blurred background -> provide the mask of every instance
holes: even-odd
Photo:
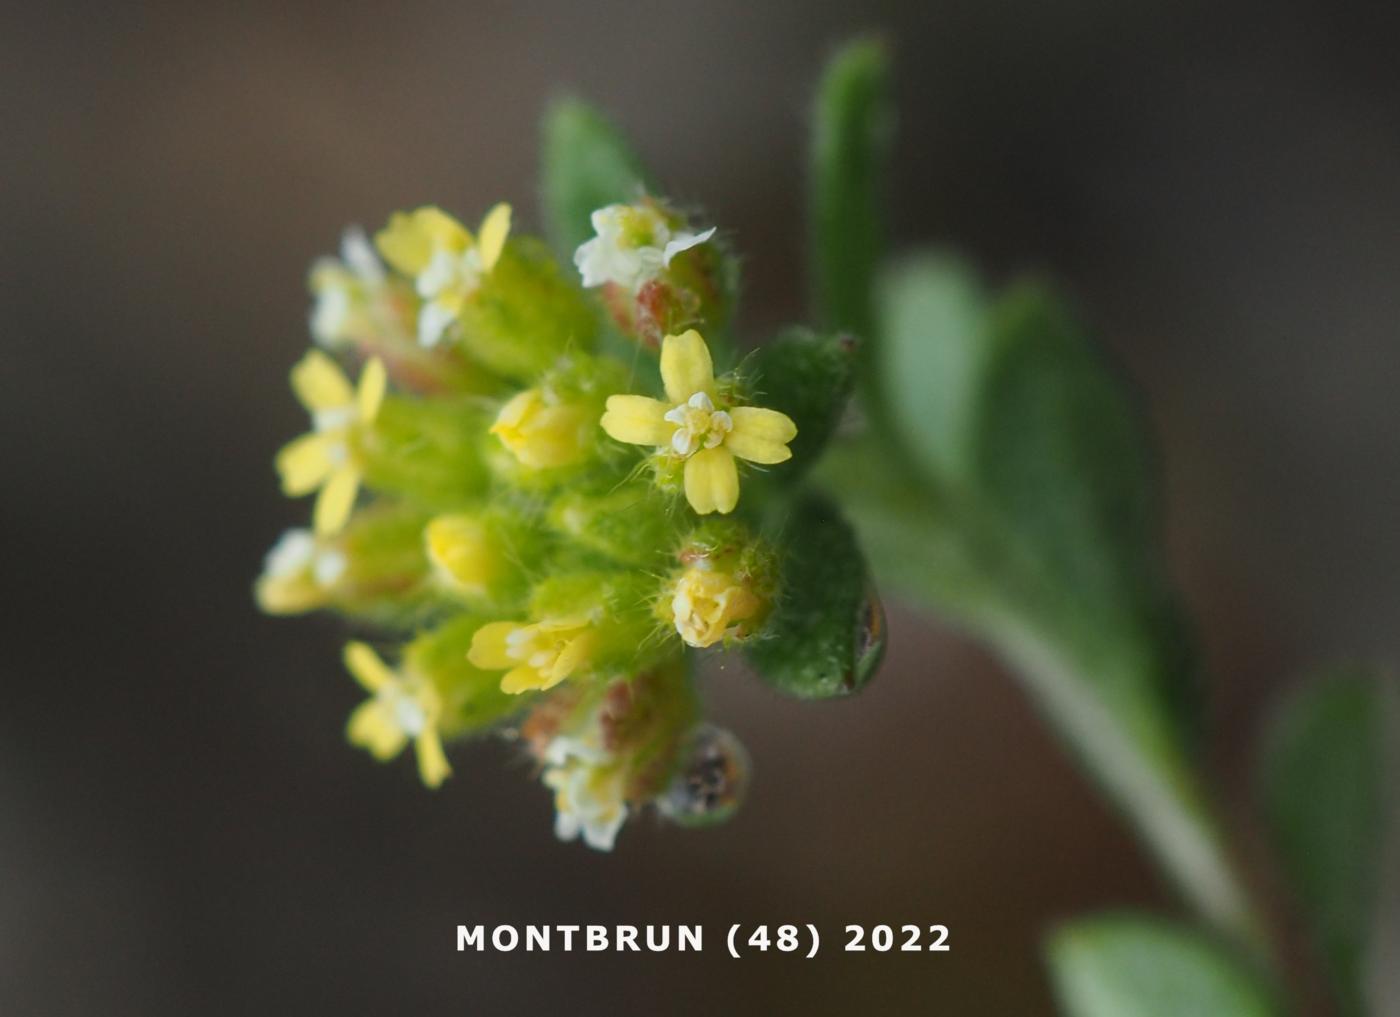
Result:
[[[1400,74],[1394,6],[997,0],[911,2],[397,3],[86,4],[61,1],[0,12],[0,415],[6,640],[0,731],[0,1013],[15,1014],[473,1013],[869,1013],[1050,1014],[1038,939],[1054,920],[1113,905],[1174,906],[1122,827],[1087,788],[996,660],[935,620],[892,606],[891,650],[883,675],[857,700],[812,706],[778,699],[734,668],[717,667],[704,683],[713,713],[751,746],[757,776],[747,808],[726,828],[692,833],[637,821],[609,856],[553,841],[549,797],[505,744],[483,742],[456,755],[458,776],[436,795],[420,788],[407,758],[382,768],[342,742],[342,722],[359,694],[338,663],[338,624],[260,618],[248,592],[267,546],[306,510],[280,498],[270,457],[304,422],[285,374],[306,343],[305,268],[353,221],[375,227],[392,209],[435,201],[471,220],[503,197],[533,226],[537,112],[551,96],[573,89],[611,110],[676,197],[704,204],[747,255],[745,320],[751,342],[803,313],[802,202],[805,104],[824,57],[853,30],[883,28],[898,50],[901,126],[892,193],[895,242],[955,244],[1000,276],[1025,268],[1053,271],[1144,394],[1166,467],[1173,563],[1199,617],[1214,681],[1212,755],[1234,822],[1249,834],[1248,755],[1264,704],[1304,666],[1340,655],[1395,657],[1400,606],[1400,399]],[[455,924],[705,922],[710,939],[703,955],[456,954]],[[717,934],[731,922],[948,924],[950,955],[842,955],[832,935],[821,958],[726,958]]]

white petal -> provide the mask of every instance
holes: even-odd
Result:
[[[598,850],[609,851],[613,849],[617,835],[628,816],[626,806],[618,806],[613,814],[604,818],[592,817],[583,825],[583,837],[588,846]]]
[[[678,234],[664,246],[663,263],[668,266],[673,258],[678,254],[707,241],[715,234],[717,227],[712,227],[703,233],[697,234],[683,232]]]
[[[342,260],[353,273],[368,282],[381,282],[384,278],[384,270],[367,235],[361,227],[354,226],[347,229],[343,235],[341,249]]]
[[[350,318],[351,300],[346,290],[340,287],[324,289],[317,296],[311,322],[311,330],[314,338],[323,345],[331,345],[341,338]]]
[[[455,313],[449,308],[437,303],[427,303],[421,308],[419,318],[419,341],[422,346],[430,348],[436,346],[441,340],[445,332],[455,319]]]
[[[560,812],[556,815],[555,826],[555,836],[562,841],[570,841],[576,839],[580,831],[580,823],[578,817],[570,813]]]
[[[425,298],[432,298],[451,287],[459,274],[459,256],[445,250],[439,250],[432,257],[428,264],[418,276],[416,282],[416,288],[419,295]]]
[[[314,578],[319,586],[328,587],[336,583],[346,570],[348,562],[344,553],[333,548],[328,548],[316,555],[313,571]]]
[[[326,432],[343,429],[355,420],[357,413],[355,405],[316,409],[311,415],[314,428],[317,432]]]
[[[315,539],[310,530],[301,528],[287,530],[265,557],[265,571],[269,576],[283,578],[297,574],[310,564],[315,553],[316,545]]]

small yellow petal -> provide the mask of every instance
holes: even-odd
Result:
[[[393,672],[370,646],[362,642],[352,641],[345,646],[343,653],[344,663],[347,669],[363,688],[373,693],[393,683],[397,680]]]
[[[311,411],[348,407],[355,401],[351,385],[341,368],[331,357],[318,350],[309,351],[292,369],[290,377],[293,390],[304,407]]]
[[[331,450],[337,439],[331,435],[319,433],[310,433],[293,440],[281,449],[276,456],[275,465],[281,478],[283,491],[288,497],[296,497],[311,493],[321,486],[334,469]]]
[[[522,625],[512,622],[495,622],[482,626],[473,636],[471,646],[467,656],[470,663],[476,667],[485,670],[497,670],[511,667],[517,662],[507,654],[507,637]]]
[[[434,789],[440,786],[444,779],[451,774],[451,769],[446,757],[440,736],[436,730],[431,728],[420,733],[415,740],[415,746],[420,777],[426,786]]]
[[[382,762],[399,754],[408,739],[395,722],[392,711],[386,704],[377,699],[369,699],[353,711],[347,724],[347,738],[352,744],[364,748]]]
[[[594,641],[592,633],[584,632],[566,644],[545,676],[550,681],[546,688],[567,678],[582,666],[592,654]]]
[[[787,444],[796,437],[797,429],[793,421],[785,414],[778,411],[756,407],[740,406],[729,411],[733,424],[733,434],[742,434],[766,441],[782,444]]]
[[[714,385],[713,365],[710,353],[704,340],[698,332],[692,329],[678,336],[666,336],[663,340],[660,361],[660,370],[667,397],[675,404],[683,403],[697,392],[712,393]]]
[[[542,398],[538,389],[526,389],[516,394],[502,406],[492,427],[491,432],[495,433],[520,426],[530,413],[542,404]]]
[[[796,436],[797,430],[791,419],[778,411],[753,407],[737,407],[730,411],[734,429],[725,437],[724,446],[738,457],[760,464],[775,464],[791,459],[791,451],[785,446]]]
[[[481,225],[477,241],[477,247],[483,270],[488,273],[493,269],[504,247],[511,226],[511,205],[504,203],[499,203],[488,212]]]
[[[629,395],[613,395],[608,398],[600,425],[609,436],[618,441],[639,445],[664,446],[669,444],[677,425],[664,419],[670,407],[659,401],[645,396]]]
[[[791,458],[792,453],[786,445],[761,439],[748,434],[735,432],[727,436],[723,446],[736,456],[751,462],[768,465],[784,462]]]
[[[375,244],[386,262],[401,274],[412,277],[416,276],[424,270],[437,250],[443,249],[458,252],[465,250],[472,242],[471,235],[462,224],[439,208],[426,206],[409,213],[396,213],[391,217],[388,225],[375,236]]]
[[[264,613],[275,615],[291,615],[305,613],[320,607],[326,603],[326,592],[302,575],[288,578],[264,575],[257,580],[254,593],[257,604]]]
[[[341,466],[334,471],[321,489],[313,513],[313,528],[317,536],[329,536],[341,531],[351,513],[359,490],[360,478],[358,470],[351,466]]]
[[[503,693],[514,695],[548,688],[558,682],[547,682],[544,676],[535,668],[528,666],[520,666],[509,671],[502,677],[500,688]]]
[[[373,422],[383,401],[387,385],[387,375],[384,363],[378,356],[365,363],[360,376],[356,393],[356,402],[361,423],[368,424]]]
[[[540,620],[534,627],[538,630],[544,632],[554,632],[577,628],[580,629],[586,627],[589,623],[588,615],[576,615],[556,616]]]
[[[726,514],[732,511],[737,503],[739,492],[737,469],[733,456],[724,446],[699,451],[686,460],[684,474],[684,486],[687,499],[694,511],[702,515],[718,511]]]

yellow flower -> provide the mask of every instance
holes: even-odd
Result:
[[[464,514],[436,516],[425,528],[424,539],[427,556],[435,572],[448,587],[469,596],[485,596],[491,583],[500,577],[505,564],[490,539],[485,526],[479,518]]]
[[[347,737],[354,744],[364,748],[382,762],[400,753],[409,740],[413,740],[421,779],[426,786],[436,789],[451,772],[438,728],[442,709],[441,697],[428,680],[412,672],[397,673],[388,667],[370,647],[361,642],[351,642],[345,647],[344,662],[351,674],[372,696],[352,712],[347,727]]]
[[[388,380],[383,363],[376,357],[365,363],[357,387],[353,388],[341,368],[328,355],[313,349],[291,370],[291,384],[298,398],[312,415],[313,431],[290,442],[277,454],[276,463],[285,494],[295,497],[319,491],[313,517],[315,534],[326,537],[339,531],[347,520],[360,487],[361,473],[352,456],[350,441],[353,429],[373,423],[381,405]]]
[[[594,649],[595,637],[588,619],[579,615],[542,620],[536,623],[498,622],[485,625],[475,633],[468,656],[470,663],[484,670],[509,669],[500,682],[502,691],[511,694],[551,688],[586,666]]]
[[[293,529],[287,531],[267,555],[263,572],[256,583],[255,596],[260,608],[268,614],[298,614],[324,606],[336,584],[344,574],[348,564],[345,554],[337,547],[317,538],[307,529]]]
[[[763,609],[763,601],[731,574],[692,566],[684,572],[676,585],[671,604],[672,617],[677,631],[688,645],[699,648],[707,647],[736,632],[740,623],[754,618]]]
[[[452,216],[435,207],[426,206],[409,213],[394,213],[387,227],[376,235],[375,241],[381,255],[398,272],[413,279],[423,303],[419,317],[419,341],[426,347],[436,345],[459,315],[465,303],[498,262],[510,230],[511,206],[500,202],[487,213],[476,237]]]
[[[583,459],[586,453],[588,433],[591,427],[590,415],[583,406],[564,403],[555,403],[539,388],[531,388],[519,393],[504,404],[490,430],[522,464],[535,469],[571,465]]]
[[[698,514],[730,513],[738,502],[739,486],[735,457],[762,464],[779,464],[792,456],[787,445],[798,433],[792,419],[777,411],[747,406],[717,407],[712,360],[706,343],[697,331],[664,338],[659,366],[668,402],[635,395],[610,396],[600,425],[614,439],[627,443],[657,446],[684,460],[684,483],[687,500]]]

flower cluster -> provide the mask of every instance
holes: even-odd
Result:
[[[475,232],[434,206],[397,214],[373,237],[348,231],[339,258],[322,259],[311,270],[313,348],[291,370],[292,389],[311,417],[311,430],[282,449],[275,461],[286,495],[316,495],[309,528],[290,529],[270,552],[255,591],[259,606],[273,615],[330,609],[391,635],[377,647],[356,640],[345,647],[345,667],[369,696],[350,715],[346,736],[377,759],[393,759],[411,744],[423,784],[437,788],[452,772],[445,743],[490,731],[510,733],[526,748],[555,799],[557,835],[609,849],[626,819],[649,805],[679,822],[709,821],[732,812],[744,785],[746,757],[733,737],[700,721],[688,658],[693,650],[761,640],[780,593],[781,539],[765,528],[761,489],[746,497],[751,478],[790,458],[797,427],[787,414],[767,406],[744,371],[716,367],[727,354],[727,257],[713,228],[698,229],[660,200],[597,209],[593,236],[562,261],[540,240],[513,232],[510,206],[493,206]]]

